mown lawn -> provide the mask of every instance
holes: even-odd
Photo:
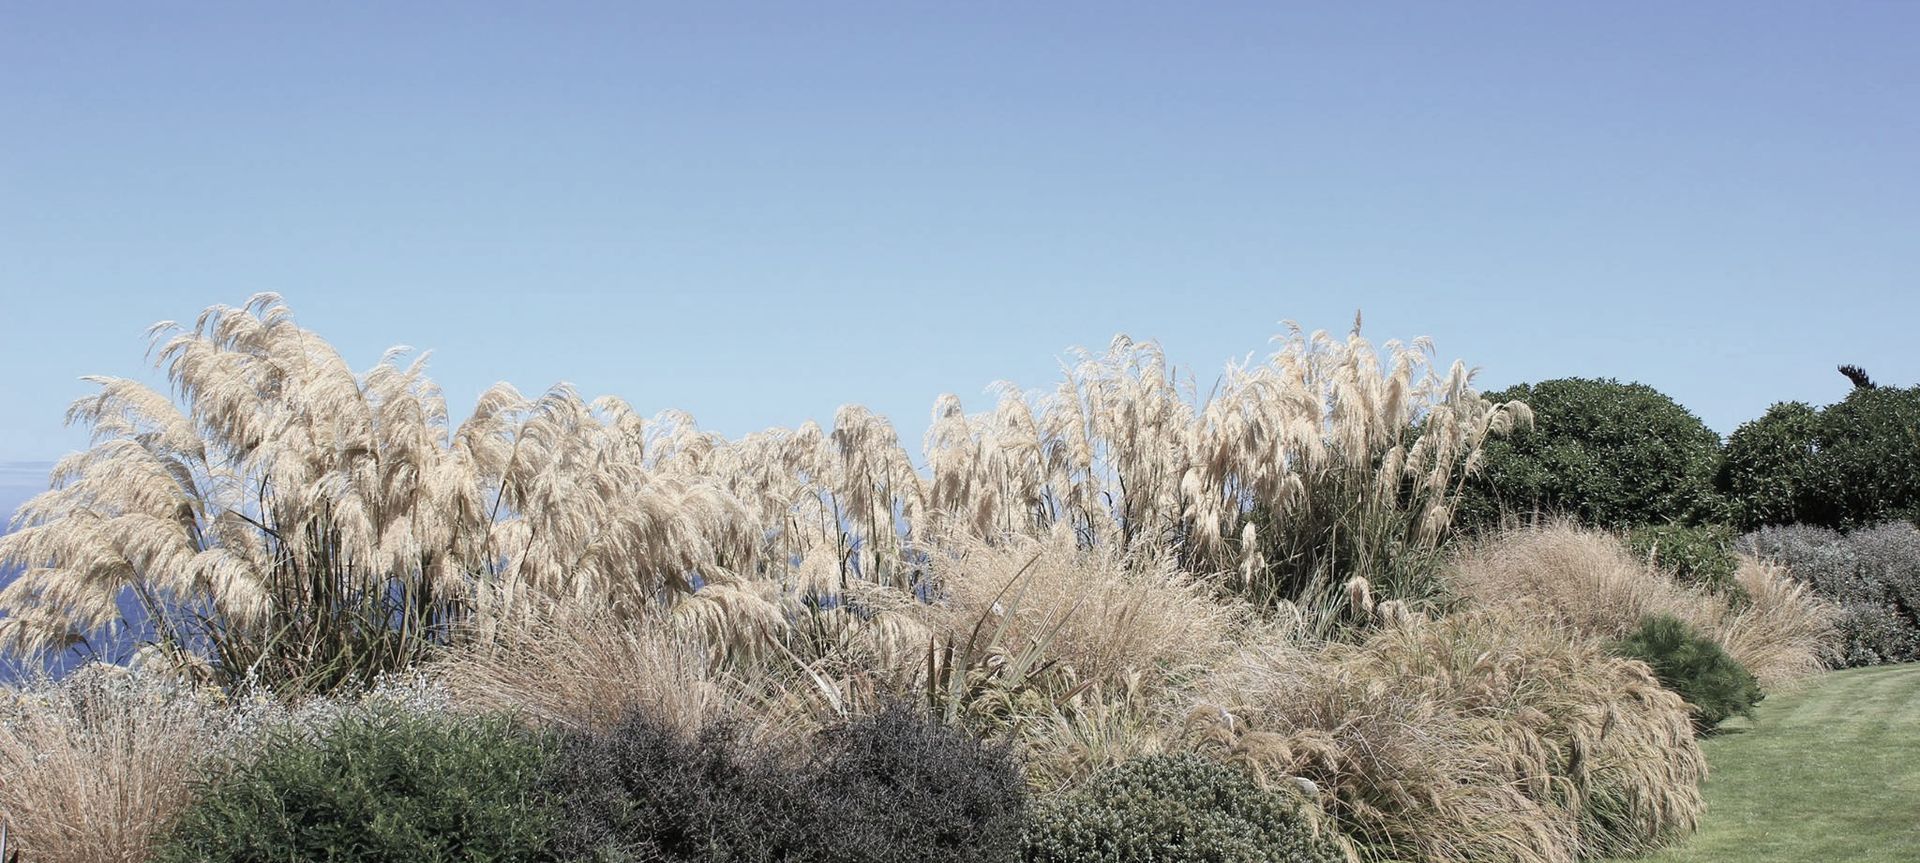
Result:
[[[1769,697],[1759,706],[1755,723],[1729,722],[1729,731],[1705,742],[1711,776],[1704,786],[1709,808],[1699,833],[1680,846],[1643,860],[1653,863],[1887,863],[1920,861],[1920,663],[1847,670],[1811,680],[1800,692]]]

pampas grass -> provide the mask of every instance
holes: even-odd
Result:
[[[469,418],[454,426],[421,358],[397,349],[360,373],[320,337],[298,326],[280,298],[264,293],[241,307],[212,306],[190,327],[157,325],[152,350],[173,387],[170,395],[125,379],[95,378],[100,392],[76,403],[68,419],[92,429],[96,445],[59,463],[49,490],[21,507],[17,532],[0,539],[0,559],[27,568],[0,596],[0,645],[29,654],[114,638],[135,627],[121,617],[119,600],[136,598],[151,619],[153,641],[202,656],[222,683],[253,675],[283,686],[326,688],[408,665],[464,633],[475,618],[558,597],[598,607],[619,620],[677,611],[704,625],[716,649],[750,659],[769,627],[805,608],[841,603],[869,584],[911,592],[928,542],[962,536],[993,543],[1067,533],[1084,547],[1167,558],[1263,605],[1333,598],[1348,575],[1366,576],[1386,598],[1429,590],[1404,578],[1399,562],[1432,553],[1449,523],[1459,476],[1476,468],[1481,443],[1528,418],[1523,405],[1481,400],[1464,365],[1438,368],[1426,342],[1371,344],[1355,328],[1344,339],[1291,327],[1266,363],[1230,367],[1206,399],[1173,373],[1155,345],[1118,337],[1104,354],[1081,353],[1054,390],[1027,395],[1005,387],[993,412],[969,416],[953,396],[939,398],[919,473],[887,420],[855,406],[841,409],[830,432],[810,424],[729,441],[701,431],[681,413],[644,419],[618,398],[586,400],[564,385],[531,399],[502,384],[484,393]]]

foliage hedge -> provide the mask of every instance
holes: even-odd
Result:
[[[1716,592],[1738,591],[1734,579],[1738,564],[1735,548],[1737,537],[1732,529],[1723,525],[1648,525],[1630,529],[1626,537],[1629,546],[1635,553],[1671,574],[1680,582]]]
[[[466,719],[387,707],[347,714],[312,733],[289,727],[275,734],[259,754],[213,786],[172,825],[156,858],[161,863],[204,863],[312,860],[364,863],[542,860],[548,846],[554,814],[532,791],[547,768],[549,753],[542,739],[497,718]]]
[[[1920,660],[1920,530],[1905,521],[1844,533],[1826,528],[1804,525],[1764,528],[1739,539],[1742,550],[1786,565],[1794,578],[1840,606],[1840,664],[1847,667]]]
[[[1663,685],[1677,693],[1692,706],[1695,728],[1702,732],[1710,731],[1727,719],[1737,715],[1751,717],[1753,708],[1764,696],[1754,676],[1714,641],[1675,616],[1661,614],[1647,617],[1637,629],[1613,646],[1617,654],[1647,663]]]
[[[1481,471],[1466,481],[1457,524],[1467,527],[1490,527],[1509,516],[1525,517],[1537,513],[1571,516],[1587,524],[1616,528],[1665,523],[1692,524],[1715,519],[1723,505],[1715,486],[1720,460],[1720,438],[1695,415],[1652,387],[1609,379],[1564,378],[1513,387],[1484,395],[1497,402],[1517,399],[1531,406],[1534,426],[1487,442]]]
[[[1343,863],[1345,856],[1330,840],[1317,835],[1295,800],[1281,792],[1263,789],[1246,773],[1188,754],[1131,760],[1098,776],[1087,785],[1046,806],[1033,821],[1026,840],[1026,860],[1032,863],[1311,863]]]
[[[1817,410],[1801,403],[1779,403],[1758,419],[1743,425],[1730,437],[1719,483],[1732,503],[1730,513],[1743,530],[1795,522],[1843,530],[1920,517],[1920,388],[1860,387],[1836,404]]]

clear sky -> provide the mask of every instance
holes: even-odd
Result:
[[[1724,433],[1779,400],[1833,401],[1847,390],[1834,365],[1852,361],[1888,383],[1919,383],[1920,3],[1293,4],[893,3],[429,4],[3,3],[0,30],[0,463],[44,461],[84,443],[60,422],[85,373],[140,374],[146,325],[272,289],[361,366],[395,343],[430,348],[456,418],[496,379],[535,391],[559,380],[626,397],[644,412],[681,407],[728,435],[819,418],[857,400],[895,418],[916,444],[936,395],[951,390],[982,409],[992,380],[1050,385],[1063,348],[1104,344],[1117,331],[1156,339],[1206,383],[1226,360],[1262,349],[1282,318],[1339,330],[1362,308],[1374,337],[1433,335],[1443,356],[1481,365],[1484,386],[1575,374],[1640,380],[1672,394]]]

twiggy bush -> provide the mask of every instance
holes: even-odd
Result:
[[[288,726],[266,741],[263,752],[217,781],[173,823],[155,860],[164,863],[273,860],[397,861],[534,861],[547,852],[553,816],[536,791],[549,757],[546,743],[499,718],[467,718],[385,709],[350,713],[309,737],[305,730]]]
[[[744,735],[739,727],[719,719],[687,732],[636,711],[608,732],[567,734],[544,787],[561,812],[554,850],[561,860],[774,861],[787,859],[822,838],[814,835],[801,775],[781,760],[778,753]]]
[[[829,729],[818,736],[808,776],[809,796],[823,831],[833,839],[817,858],[860,863],[1008,863],[1017,859],[1027,810],[1026,783],[1010,751],[1004,746],[991,746],[899,704]]]
[[[803,751],[785,751],[744,734],[739,725],[717,720],[689,733],[636,712],[608,733],[569,735],[546,786],[564,814],[556,853],[567,860],[743,861],[824,860],[881,863],[930,860],[951,863],[1006,863],[1017,856],[1026,803],[1024,779],[1006,749],[991,747],[900,706],[827,728]]]
[[[1906,523],[1896,522],[1843,534],[1826,528],[1803,526],[1766,528],[1740,538],[1740,546],[1746,552],[1785,567],[1794,579],[1838,606],[1839,660],[1845,667],[1920,660],[1920,530]]]
[[[1030,863],[1078,863],[1095,860],[1116,863],[1194,863],[1225,860],[1234,863],[1345,863],[1347,857],[1332,839],[1318,834],[1306,803],[1291,794],[1262,788],[1244,772],[1189,755],[1152,757],[1126,762],[1095,777],[1092,781],[1042,808],[1027,831],[1025,858]]]

